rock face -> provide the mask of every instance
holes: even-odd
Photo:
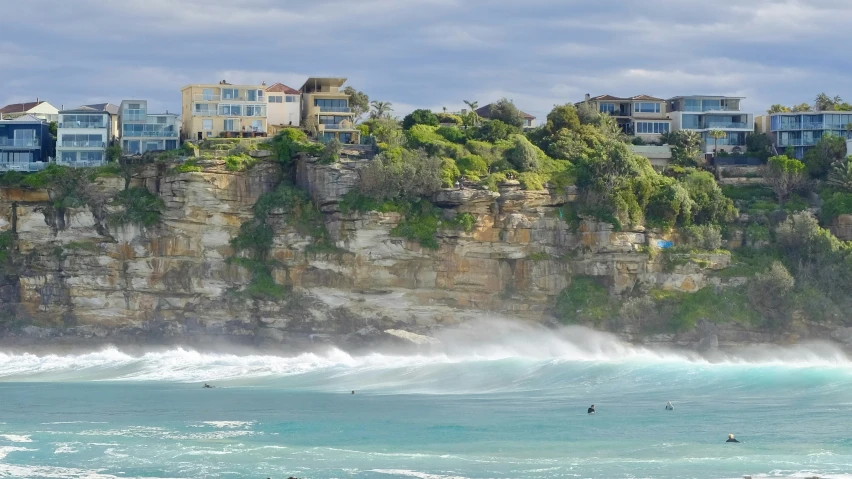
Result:
[[[473,230],[440,229],[435,251],[390,234],[402,218],[396,213],[341,213],[336,203],[357,183],[359,164],[318,165],[303,157],[296,168],[296,179],[321,209],[336,251],[316,254],[309,247],[314,243],[273,213],[270,220],[275,233],[269,264],[275,281],[291,290],[282,301],[249,300],[237,293],[251,281],[251,271],[229,261],[233,254],[230,241],[253,215],[252,207],[261,194],[273,190],[283,177],[278,165],[263,162],[248,172],[230,172],[217,162],[206,163],[203,171],[170,175],[151,166],[133,179],[133,186],[143,186],[164,200],[166,208],[159,226],[147,229],[135,226],[95,228],[99,222],[88,209],[65,210],[59,222],[49,210],[45,192],[4,189],[0,198],[0,231],[15,232],[15,270],[0,276],[0,334],[15,341],[103,341],[200,343],[224,339],[254,344],[299,345],[329,341],[365,345],[388,334],[411,341],[437,328],[496,314],[533,321],[548,321],[555,297],[578,275],[598,276],[617,294],[656,288],[693,292],[713,282],[705,272],[727,266],[728,258],[712,254],[665,271],[659,258],[652,260],[646,251],[650,233],[643,231],[613,231],[610,225],[586,219],[574,228],[561,218],[563,206],[575,200],[576,191],[523,191],[515,184],[504,185],[496,192],[472,189],[440,191],[432,200],[449,217],[457,213],[470,213],[477,219]],[[726,340],[723,331],[699,338],[708,349]],[[123,180],[101,182],[100,188],[109,195],[124,187]]]
[[[843,241],[852,241],[852,215],[840,215],[833,220],[830,226],[830,231],[839,239]]]

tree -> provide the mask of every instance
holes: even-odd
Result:
[[[308,115],[304,123],[304,127],[308,133],[312,136],[317,136],[319,128],[319,124],[316,115]]]
[[[791,111],[789,107],[784,106],[780,104],[774,104],[767,110],[767,114],[771,114],[785,112],[789,112]]]
[[[806,170],[805,164],[798,160],[789,158],[784,155],[769,158],[768,163],[763,169],[764,177],[766,181],[774,191],[780,203],[785,202],[793,192],[800,188],[805,184],[806,178],[805,174]]]
[[[430,110],[424,109],[418,109],[404,117],[402,124],[404,130],[408,130],[415,125],[420,124],[431,126],[439,126],[439,119]]]
[[[464,100],[463,102],[469,107],[470,111],[475,112],[478,108],[478,102],[476,101],[470,101]]]
[[[835,162],[828,176],[828,184],[834,187],[847,192],[852,192],[852,157],[848,157],[844,160]]]
[[[672,163],[682,166],[697,166],[699,157],[701,153],[702,138],[698,132],[690,130],[680,130],[673,132],[665,133],[661,135],[661,141],[672,146]]]
[[[354,118],[355,122],[359,121],[362,115],[371,109],[368,95],[349,86],[344,89],[343,93],[349,96],[349,107],[355,115]]]
[[[790,111],[795,112],[806,112],[811,111],[811,106],[807,103],[801,103],[801,104],[793,106],[790,110]]]
[[[814,108],[817,111],[833,111],[837,105],[843,104],[843,100],[838,96],[831,98],[824,93],[820,93],[815,99]]]
[[[370,119],[374,119],[385,118],[390,116],[390,112],[393,111],[392,104],[391,102],[376,101],[372,101],[370,104],[372,108],[370,112]]]
[[[493,143],[500,140],[508,139],[510,135],[520,132],[519,129],[506,124],[499,120],[490,120],[485,122],[478,128],[474,134],[475,138]]]
[[[780,262],[775,261],[766,272],[758,274],[748,285],[748,295],[750,302],[761,315],[773,326],[784,326],[789,318],[788,306],[790,295],[795,285],[795,280],[788,270]]]
[[[524,119],[519,110],[515,107],[513,103],[506,98],[502,98],[490,106],[489,118],[493,120],[499,120],[506,124],[520,128],[524,125]]]
[[[847,155],[846,148],[846,141],[842,136],[826,134],[818,141],[814,147],[805,152],[803,160],[811,177],[821,179],[825,178],[835,162],[845,159]]]
[[[728,134],[724,131],[716,129],[709,131],[709,136],[713,138],[714,140],[714,158],[717,152],[717,145],[718,139],[726,138]]]
[[[429,196],[441,189],[442,181],[441,177],[442,169],[442,162],[439,158],[429,156],[422,150],[403,150],[400,157],[397,161],[384,153],[380,154],[367,166],[360,170],[361,180],[359,186],[360,193],[380,201],[398,198],[406,198],[410,199]]]
[[[106,148],[105,153],[105,158],[107,162],[114,162],[118,160],[122,153],[121,146],[116,144]]]
[[[756,156],[765,162],[771,155],[771,141],[769,137],[766,133],[752,133],[747,136],[746,140],[747,152],[752,155]]]
[[[539,166],[537,149],[522,135],[516,135],[512,138],[513,142],[513,147],[506,152],[506,158],[515,168],[518,172],[537,171]]]

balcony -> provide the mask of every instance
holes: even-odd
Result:
[[[77,168],[96,167],[103,166],[107,162],[104,160],[91,160],[69,161],[64,161],[57,159],[56,163],[62,165]]]
[[[108,124],[104,123],[86,123],[68,122],[58,123],[58,128],[74,128],[97,129],[106,129]]]
[[[696,106],[684,106],[678,111],[691,112],[698,112],[721,111],[738,111],[740,110],[730,107],[726,106],[722,106],[716,107],[715,105],[713,106],[700,107]]]
[[[707,129],[736,129],[749,128],[748,124],[744,122],[709,122],[705,125]]]
[[[193,111],[192,116],[209,117],[213,117],[218,116],[218,110],[208,110],[206,111]]]
[[[265,96],[258,96],[251,98],[244,94],[241,94],[235,97],[228,96],[216,95],[194,94],[193,97],[193,101],[206,102],[244,102],[261,103],[265,104],[266,100]]]
[[[0,163],[0,171],[4,172],[6,171],[33,172],[42,170],[46,168],[49,163],[45,162],[20,162],[16,163]]]
[[[322,106],[318,106],[320,112],[344,113],[351,113],[351,109],[348,107],[340,107]]]
[[[105,148],[105,143],[97,141],[62,141],[59,147],[72,148]]]
[[[810,139],[795,138],[793,139],[782,140],[778,142],[778,146],[783,148],[789,146],[812,146],[817,143],[818,139],[808,138]]]
[[[340,124],[319,124],[325,130],[348,130],[355,131],[354,125],[349,124],[338,123]]]
[[[36,138],[24,139],[20,139],[0,138],[0,147],[27,148],[40,148],[40,140]]]
[[[122,137],[123,138],[174,138],[178,137],[178,133],[175,131],[130,131],[128,132],[123,132]]]
[[[221,99],[221,95],[214,95],[198,94],[194,94],[193,97],[193,101],[220,101]]]
[[[122,121],[146,121],[148,116],[144,113],[125,113],[122,117]]]

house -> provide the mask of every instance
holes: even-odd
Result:
[[[519,110],[520,113],[523,119],[523,128],[532,128],[536,125],[534,125],[536,117],[534,116]],[[475,110],[476,114],[482,118],[489,119],[491,118],[491,109],[494,104],[493,103],[479,108]]]
[[[317,137],[322,142],[326,142],[332,139],[336,139],[343,143],[360,143],[360,130],[355,128],[355,115],[349,106],[349,96],[341,90],[347,78],[312,77],[307,79],[300,89],[302,97],[301,106],[301,118],[303,127],[316,120],[317,126]]]
[[[148,112],[147,101],[143,100],[123,100],[119,108],[120,142],[123,152],[130,154],[141,154],[149,151],[168,150],[178,149],[179,140],[179,126],[177,122],[177,115],[168,113],[154,114]]]
[[[199,140],[210,137],[251,137],[267,135],[267,102],[265,96],[266,85],[233,85],[223,80],[217,84],[199,84],[187,85],[181,89],[182,97],[182,134],[186,139]]]
[[[44,120],[31,115],[24,115],[11,119],[0,120],[0,172],[11,171],[31,172],[43,169],[48,163],[54,149],[54,143],[50,131],[49,124]]]
[[[118,139],[119,131],[119,111],[120,107],[117,105],[109,103],[100,103],[96,104],[83,105],[79,108],[85,108],[97,111],[109,113],[110,129],[111,136],[110,139],[111,142]]]
[[[617,97],[610,95],[600,95],[592,98],[588,93],[584,102],[574,103],[578,107],[585,103],[590,105],[595,111],[612,116],[625,134],[639,137],[647,141],[657,141],[662,134],[671,131],[672,125],[667,113],[667,105],[666,100],[642,94],[630,97]]]
[[[299,90],[294,89],[281,83],[276,83],[266,89],[267,113],[267,122],[270,135],[274,134],[273,127],[280,127],[291,126],[298,127],[300,123],[301,94]]]
[[[788,147],[793,148],[795,158],[802,159],[806,151],[810,150],[823,136],[834,135],[849,139],[852,135],[850,124],[852,124],[852,112],[830,111],[817,111],[815,112],[790,112],[776,113],[764,116],[759,123],[765,128],[768,124],[768,132],[775,148],[779,154],[783,154]]]
[[[754,118],[753,114],[742,112],[740,108],[740,102],[745,98],[737,97],[713,96],[693,95],[695,96],[678,96],[668,100],[669,116],[672,118],[672,130],[688,130],[700,132],[703,142],[703,153],[708,154],[713,154],[715,144],[722,151],[730,152],[746,150],[746,139],[749,134],[754,132]],[[714,130],[720,130],[726,133],[724,138],[715,139],[709,134]]]
[[[59,164],[76,167],[99,166],[105,163],[105,150],[111,140],[116,134],[112,130],[111,114],[105,108],[99,111],[93,108],[84,106],[76,109],[59,111],[59,121],[57,134],[56,161]]]
[[[58,121],[58,109],[45,101],[41,101],[37,98],[35,102],[31,102],[11,104],[7,105],[0,109],[0,120],[5,119],[11,119],[25,115],[30,115],[36,118],[44,120],[48,122],[53,122]]]

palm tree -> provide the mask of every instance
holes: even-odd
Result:
[[[709,132],[709,136],[714,139],[714,159],[717,151],[717,145],[718,139],[726,138],[728,134],[724,131],[715,129]]]
[[[470,109],[470,111],[474,112],[477,110],[478,106],[478,102],[476,101],[469,101],[465,100],[463,101]]]
[[[376,101],[372,101],[371,104],[372,110],[370,113],[370,119],[378,119],[386,117],[393,110],[391,102]]]

